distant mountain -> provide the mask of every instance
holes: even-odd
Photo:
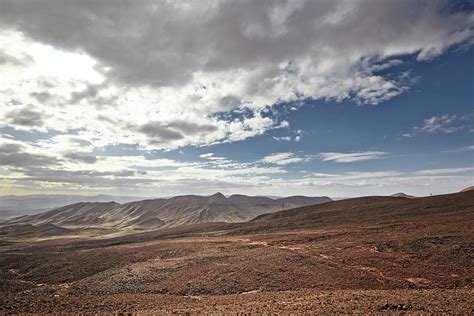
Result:
[[[122,204],[114,202],[82,202],[60,207],[50,211],[35,215],[25,216],[7,221],[6,224],[24,224],[39,225],[52,224],[60,227],[71,228],[85,228],[136,229],[146,230],[190,224],[210,222],[241,222],[249,220],[259,215],[307,205],[319,204],[332,201],[327,197],[315,197],[295,196],[277,199],[239,195],[232,195],[227,197],[220,193],[209,196],[201,196],[193,195],[179,196],[166,199],[156,199],[139,201]]]
[[[393,197],[399,197],[411,199],[416,198],[416,196],[410,195],[400,192],[401,193],[397,193],[390,196]]]
[[[113,196],[109,195],[81,196],[82,195],[50,195],[39,194],[35,195],[26,195],[22,196],[12,195],[0,196],[0,219],[11,218],[17,216],[35,214],[70,204],[82,202],[109,202],[114,201],[118,203],[124,203],[145,199],[141,197]]]

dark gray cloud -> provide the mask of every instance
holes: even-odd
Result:
[[[118,99],[117,95],[105,97],[101,96],[101,91],[108,88],[108,84],[109,83],[105,82],[100,84],[89,84],[85,89],[71,93],[68,103],[73,104],[77,104],[86,99],[89,103],[94,105],[99,108],[109,105],[114,105]]]
[[[74,153],[68,153],[63,156],[71,160],[87,163],[91,164],[97,162],[98,158],[94,156],[82,154]]]
[[[24,147],[19,144],[13,143],[6,143],[0,145],[0,154],[6,154],[19,153]]]
[[[84,99],[89,99],[96,98],[98,95],[100,87],[100,85],[88,85],[86,89],[82,90],[83,91],[73,92],[71,95],[70,102],[73,104],[77,103],[83,100]]]
[[[36,182],[45,182],[84,185],[92,187],[125,187],[128,185],[139,185],[155,181],[141,177],[147,174],[146,171],[142,171],[130,169],[126,169],[111,171],[85,170],[65,170],[61,164],[63,161],[53,157],[38,155],[26,152],[27,149],[25,145],[14,143],[5,143],[0,145],[0,165],[9,166],[12,171],[22,173],[22,177],[18,178],[12,177],[8,178],[21,183]],[[97,157],[88,156],[77,153],[65,154],[65,158],[77,160],[82,162],[91,163],[97,161]]]
[[[133,84],[174,85],[189,81],[195,71],[217,71],[241,68],[250,68],[263,64],[276,64],[309,57],[314,61],[329,59],[346,63],[352,56],[384,56],[402,53],[417,53],[421,60],[441,53],[446,47],[472,36],[472,21],[466,13],[447,14],[449,1],[413,0],[380,0],[340,1],[332,0],[310,1],[219,1],[207,6],[197,2],[179,2],[140,0],[115,3],[97,1],[53,0],[3,0],[0,4],[0,22],[5,27],[17,28],[37,40],[70,50],[82,50],[94,56],[111,69],[107,76]],[[262,75],[271,78],[276,69],[272,68]],[[249,87],[253,87],[255,83],[249,82]]]
[[[38,154],[34,154],[28,153],[24,151],[24,146],[18,144],[10,143],[5,144],[0,144],[0,165],[21,168],[27,168],[41,166],[47,166],[56,164],[59,161],[56,158]]]
[[[44,125],[45,114],[25,107],[24,108],[12,110],[5,115],[5,118],[13,125],[18,125],[24,127],[40,127]]]
[[[205,135],[211,132],[217,131],[218,127],[210,124],[199,124],[183,120],[176,120],[168,123],[156,122],[149,122],[135,129],[148,137],[150,144],[157,144],[165,142],[177,141],[187,137],[199,135]]]
[[[139,127],[137,130],[142,133],[146,135],[151,143],[156,143],[179,140],[184,138],[183,134],[178,131],[169,128],[169,127],[161,125],[161,123],[157,122],[149,122]]]
[[[88,140],[76,137],[69,137],[69,140],[70,142],[86,147],[94,145]]]
[[[12,56],[8,54],[7,54],[2,50],[0,48],[0,65],[5,65],[21,66],[26,65],[32,61],[32,58],[29,56],[22,56],[20,57],[16,56]]]
[[[53,97],[50,93],[46,91],[41,91],[43,92],[34,92],[30,93],[30,97],[31,96],[36,99],[39,103],[43,104],[48,101]]]
[[[215,131],[218,129],[216,126],[208,124],[198,124],[191,122],[183,120],[176,120],[172,122],[165,125],[167,126],[167,127],[176,129],[187,135],[204,134]]]

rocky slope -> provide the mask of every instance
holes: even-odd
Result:
[[[209,196],[199,196],[193,195],[179,196],[167,199],[157,199],[140,201],[121,204],[115,202],[101,203],[92,203],[82,202],[69,205],[36,215],[25,216],[7,221],[6,224],[29,224],[34,225],[53,224],[61,227],[76,228],[88,228],[95,227],[121,229],[152,229],[190,224],[213,222],[240,222],[249,220],[259,215],[307,205],[319,204],[332,201],[326,197],[310,197],[298,196],[276,199],[238,195],[227,197],[220,193]]]
[[[474,222],[474,191],[412,199],[377,196],[351,199],[291,209],[260,216],[252,221],[239,223],[205,223],[168,228],[115,238],[51,239],[34,242],[23,240],[0,243],[0,314],[41,313],[108,313],[174,314],[187,312],[191,314],[224,314],[230,310],[241,314],[281,313],[288,314],[323,313],[400,314],[472,314],[474,303],[474,247],[474,231],[470,224]]]

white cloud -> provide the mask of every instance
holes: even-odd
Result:
[[[280,141],[287,141],[287,142],[291,141],[300,142],[303,137],[303,131],[299,129],[295,131],[293,131],[293,133],[294,137],[290,136],[286,136],[276,137],[277,136],[271,137],[275,140]]]
[[[472,113],[460,116],[447,114],[433,116],[423,120],[423,125],[414,127],[413,132],[409,133],[404,133],[403,136],[410,138],[418,134],[436,134],[438,133],[449,134],[472,128],[473,117]]]
[[[6,63],[0,64],[2,89],[0,94],[0,126],[7,126],[20,130],[61,133],[65,137],[86,137],[94,142],[98,148],[118,144],[138,145],[143,149],[168,149],[191,145],[208,145],[218,142],[226,142],[237,141],[265,133],[269,129],[289,127],[287,121],[278,122],[275,118],[262,115],[262,109],[255,109],[232,120],[220,119],[213,115],[219,111],[233,109],[221,107],[221,92],[219,87],[209,91],[195,91],[195,83],[177,88],[163,87],[158,89],[145,86],[124,86],[120,83],[106,79],[107,74],[98,72],[98,62],[84,53],[67,52],[36,42],[17,31],[0,31],[0,42],[7,44],[0,53],[10,56],[27,56],[25,63],[12,64]],[[80,70],[72,69],[66,66],[70,64],[79,66]],[[247,107],[236,103],[233,107]],[[226,82],[219,83],[225,88]]]
[[[217,188],[221,185],[225,188],[235,188],[258,185],[263,181],[267,181],[270,175],[283,174],[287,172],[279,167],[262,166],[255,163],[239,163],[223,157],[218,157],[208,154],[204,154],[205,162],[187,162],[161,158],[149,159],[143,156],[126,156],[90,155],[53,152],[48,153],[36,145],[0,137],[0,163],[4,166],[1,173],[0,192],[6,192],[14,186],[16,190],[27,189],[31,191],[40,190],[46,190],[56,192],[74,192],[78,190],[91,193],[118,192],[125,190],[129,192],[139,192],[144,195],[154,194],[159,188],[160,194],[180,194],[184,188],[194,187],[198,190]]]
[[[473,167],[460,167],[404,172],[392,170],[370,171],[352,171],[339,173],[311,172],[310,168],[304,177],[295,177],[288,173],[284,166],[305,161],[313,158],[289,153],[278,153],[267,156],[256,162],[238,162],[222,157],[217,157],[211,153],[203,154],[206,160],[202,162],[188,162],[161,158],[149,159],[143,156],[119,156],[97,155],[93,162],[86,159],[71,159],[57,152],[47,152],[36,145],[1,136],[0,141],[0,163],[4,166],[0,170],[0,192],[6,194],[14,187],[16,193],[44,192],[73,193],[79,191],[83,193],[110,193],[119,194],[125,190],[130,193],[146,196],[167,196],[187,193],[206,194],[221,191],[232,193],[289,195],[294,194],[342,196],[376,194],[390,194],[401,191],[413,194],[446,193],[460,190],[472,181]]]
[[[423,196],[432,193],[436,194],[457,192],[468,185],[472,182],[472,175],[464,175],[460,174],[459,170],[465,168],[449,168],[439,173],[427,174],[420,172],[404,172],[389,170],[385,171],[357,172],[350,172],[334,174],[318,173],[314,173],[308,177],[291,181],[287,181],[287,189],[296,185],[301,191],[310,190],[312,188],[318,192],[333,192],[328,194],[334,196],[388,195],[400,192]]]
[[[203,146],[223,142],[233,142],[260,135],[271,129],[288,127],[288,122],[264,115],[262,111],[278,103],[317,99],[337,101],[352,99],[360,103],[377,104],[406,91],[412,81],[406,73],[383,76],[376,72],[400,65],[399,55],[416,54],[420,61],[440,55],[449,47],[469,40],[473,34],[473,19],[466,13],[447,15],[442,2],[423,1],[415,3],[401,1],[375,2],[301,1],[297,2],[245,1],[234,4],[224,1],[208,3],[135,1],[127,3],[119,10],[111,4],[45,1],[38,3],[6,0],[2,2],[0,42],[2,60],[9,61],[1,64],[0,125],[21,129],[73,134],[79,131],[95,139],[98,146],[138,144],[141,149],[171,149],[186,146]],[[218,114],[234,111],[250,111],[245,115],[228,119]],[[297,134],[293,140],[300,141],[302,136]],[[53,8],[58,14],[53,16],[49,13]]]
[[[207,153],[205,154],[201,154],[200,157],[203,158],[208,158],[214,156],[214,153]]]
[[[291,112],[300,109],[308,99],[332,101],[352,100],[361,104],[378,104],[408,90],[413,80],[410,72],[398,73],[395,67],[401,64],[400,56],[415,54],[420,61],[433,58],[455,45],[472,40],[474,21],[469,13],[448,14],[443,1],[290,1],[215,1],[209,2],[131,1],[120,4],[76,1],[30,1],[2,0],[0,17],[0,126],[30,132],[24,142],[5,136],[1,139],[5,144],[2,160],[10,165],[0,171],[5,177],[4,190],[10,190],[13,184],[26,189],[71,190],[120,190],[124,188],[178,191],[197,183],[218,184],[228,187],[273,183],[284,189],[286,179],[277,178],[272,182],[270,176],[286,174],[285,165],[307,161],[313,157],[291,153],[270,154],[258,162],[242,163],[210,154],[198,163],[146,158],[154,150],[168,150],[189,146],[202,147],[245,140],[275,129],[288,129],[290,124],[274,105],[290,102]],[[385,152],[323,153],[319,157],[326,161],[348,162],[382,158]],[[450,117],[427,120],[425,131],[448,131]],[[304,133],[296,129],[276,140],[301,142]],[[111,156],[111,149],[132,148],[126,156]]]
[[[259,161],[263,163],[264,163],[280,165],[285,165],[302,162],[307,161],[308,161],[309,157],[300,157],[296,155],[293,153],[288,152],[285,152],[281,153],[274,153],[266,156]]]
[[[474,171],[474,167],[470,167],[466,168],[447,168],[437,169],[421,170],[416,172],[416,174],[421,175],[439,175],[448,174],[467,173],[471,173],[471,175]]]
[[[275,137],[276,136],[272,137],[274,140],[281,141],[291,141],[291,137],[289,136]]]
[[[296,132],[296,136],[294,137],[294,141],[296,142],[300,142],[302,140],[303,136],[303,131],[301,130],[297,130]]]
[[[324,161],[332,161],[338,163],[348,163],[353,162],[370,160],[383,158],[388,154],[387,152],[373,151],[365,151],[367,152],[344,153],[331,152],[321,153],[318,156]]]
[[[456,131],[459,128],[450,126],[456,119],[456,115],[445,114],[440,116],[434,116],[424,120],[423,126],[419,128],[419,132],[432,133],[440,132],[445,133],[451,133]]]

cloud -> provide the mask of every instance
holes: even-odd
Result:
[[[474,145],[467,145],[469,146],[464,146],[459,148],[443,151],[446,153],[458,153],[462,152],[473,151],[474,149]]]
[[[363,0],[345,1],[213,1],[209,2],[136,0],[112,4],[108,2],[63,0],[26,1],[2,0],[0,6],[0,70],[2,77],[0,96],[0,128],[20,130],[26,141],[17,144],[17,151],[1,153],[6,166],[0,173],[9,180],[3,184],[9,191],[13,184],[30,188],[87,190],[89,184],[92,189],[117,190],[129,187],[139,190],[145,187],[154,193],[160,187],[174,193],[201,183],[219,183],[228,188],[270,184],[285,189],[287,172],[283,166],[314,159],[310,156],[291,153],[269,155],[260,161],[241,163],[225,157],[209,156],[195,163],[164,159],[158,152],[185,147],[201,147],[241,141],[267,133],[272,130],[289,128],[289,123],[277,106],[287,103],[291,111],[298,111],[310,100],[333,102],[348,100],[361,104],[375,105],[409,91],[415,75],[400,66],[410,56],[419,61],[429,60],[460,44],[472,41],[474,21],[471,13],[451,10],[449,1],[367,1]],[[379,158],[384,155],[369,154],[326,153],[325,161],[346,162]],[[286,130],[278,140],[302,141],[303,132]]]
[[[138,145],[142,149],[170,149],[186,146],[201,146],[238,141],[264,134],[271,129],[287,127],[286,120],[264,114],[264,110],[285,102],[299,102],[310,99],[337,101],[349,99],[362,104],[378,104],[407,91],[413,81],[408,72],[396,73],[403,55],[414,55],[421,61],[436,57],[455,45],[468,42],[473,36],[473,21],[468,12],[452,12],[447,1],[331,1],[241,1],[234,3],[223,0],[205,4],[185,1],[177,3],[164,1],[156,2],[141,0],[123,3],[117,6],[106,3],[44,0],[40,2],[7,0],[2,2],[0,13],[0,43],[4,62],[0,63],[3,81],[0,96],[0,117],[12,111],[6,104],[14,98],[23,104],[33,104],[37,112],[48,116],[38,121],[47,132],[68,134],[72,131],[85,130],[92,135],[100,135],[104,145]],[[224,118],[234,110],[249,114],[237,118]],[[13,128],[23,129],[21,120],[11,121]],[[11,56],[17,56],[22,62],[12,62]],[[294,141],[301,140],[302,135],[294,135]]]
[[[31,57],[24,55],[22,57],[16,56],[12,56],[12,55],[5,52],[4,50],[0,49],[0,65],[15,66],[21,66],[26,65],[32,61]]]
[[[279,137],[273,136],[272,138],[277,141],[291,141],[300,142],[303,137],[303,131],[299,129],[295,131],[293,131],[293,133],[294,137],[290,136],[283,136]]]
[[[47,102],[48,101],[53,97],[49,92],[44,91],[42,92],[34,92],[30,93],[30,97],[31,96],[37,100],[38,102],[43,103]]]
[[[5,139],[0,139],[0,165],[18,168],[27,168],[33,166],[37,167],[53,165],[58,163],[58,159],[46,155],[27,152],[27,147],[17,142],[11,142]]]
[[[352,192],[351,195],[359,196],[362,194],[366,195],[370,194],[377,195],[385,194],[389,195],[398,192],[406,192],[417,195],[428,195],[435,192],[442,193],[453,192],[457,192],[473,179],[471,174],[462,174],[470,171],[473,168],[448,168],[436,170],[423,170],[412,172],[404,172],[392,170],[378,171],[357,171],[329,174],[316,172],[311,174],[304,178],[291,181],[292,185],[297,185],[302,190],[306,187],[311,187],[315,189],[334,192],[336,197],[341,191],[348,192]]]
[[[296,132],[296,136],[294,137],[294,141],[296,142],[300,142],[302,140],[303,136],[303,134],[304,134],[302,130],[297,130]]]
[[[354,181],[356,182],[360,180],[374,179],[387,178],[391,178],[400,176],[404,175],[401,172],[389,170],[390,171],[356,171],[337,174],[312,173],[317,178],[325,178],[332,179],[329,181],[337,181],[342,183],[346,180],[348,185]]]
[[[437,169],[421,170],[416,172],[416,174],[421,175],[440,175],[447,174],[466,173],[473,173],[474,171],[474,167],[469,167],[467,168],[449,168]]]
[[[209,158],[214,156],[214,153],[207,153],[205,154],[201,154],[200,157],[203,158]]]
[[[184,137],[179,131],[168,126],[163,126],[157,122],[149,122],[136,129],[140,132],[146,135],[151,143],[158,143],[183,139]]]
[[[409,133],[404,133],[403,136],[409,138],[413,137],[417,134],[435,134],[440,133],[445,134],[449,134],[472,128],[473,116],[472,112],[471,114],[461,115],[461,116],[446,114],[435,116],[433,116],[423,120],[423,125],[414,127],[413,132]]]
[[[317,155],[324,161],[332,161],[338,163],[348,163],[362,161],[377,159],[383,158],[390,153],[385,152],[375,151],[365,151],[367,152],[344,153],[331,152],[321,153]]]
[[[224,157],[215,156],[214,153],[205,153],[207,154],[203,154],[199,155],[199,157],[207,160],[212,162],[212,163],[220,166],[221,167],[230,166],[234,166],[237,164],[234,162]]]
[[[86,163],[94,163],[98,160],[97,157],[89,155],[80,154],[76,153],[69,153],[65,155],[64,156],[64,157],[72,160],[80,161]]]
[[[280,141],[291,141],[291,137],[288,136],[276,137],[275,136],[271,138],[275,139],[273,140]]]
[[[123,4],[118,8],[107,4],[46,1],[41,3],[12,1],[3,1],[1,19],[4,24],[13,26],[37,40],[70,50],[80,48],[110,68],[110,76],[134,84],[151,84],[159,86],[183,85],[198,71],[224,71],[250,68],[262,61],[271,62],[270,67],[257,69],[268,80],[292,80],[283,74],[272,74],[281,62],[292,61],[291,66],[284,69],[286,74],[298,73],[305,62],[311,67],[310,72],[333,72],[336,64],[346,65],[364,56],[388,56],[415,53],[419,60],[430,59],[442,53],[446,48],[469,38],[471,22],[467,14],[446,15],[443,8],[447,3],[425,1],[415,2],[405,1],[389,2],[354,1],[350,4],[338,1],[284,1],[280,2],[264,1],[244,1],[234,4],[222,0],[204,5],[186,1],[181,3],[138,1]],[[59,14],[52,16],[48,13],[54,7]],[[310,56],[316,60],[306,60]],[[407,15],[407,9],[413,14]]]
[[[5,118],[9,124],[15,126],[20,129],[37,129],[43,127],[45,118],[44,114],[38,111],[33,110],[27,107],[23,107],[25,108],[15,109],[10,111],[5,114]]]
[[[45,154],[40,153],[45,151],[37,145],[8,138],[0,138],[0,163],[5,167],[0,170],[0,192],[7,192],[12,187],[29,192],[41,192],[45,190],[57,192],[88,192],[92,194],[103,193],[119,193],[125,191],[149,196],[153,195],[166,196],[188,193],[205,194],[221,189],[228,193],[239,192],[249,194],[274,194],[283,195],[296,194],[341,196],[341,192],[352,195],[381,194],[389,194],[400,191],[416,194],[428,194],[433,191],[433,183],[442,184],[436,186],[441,193],[459,190],[472,179],[473,168],[461,167],[405,172],[393,170],[371,171],[354,171],[326,173],[307,169],[304,177],[296,177],[285,170],[285,166],[310,160],[315,157],[285,152],[269,155],[258,161],[239,162],[210,153],[201,154],[205,161],[197,162],[189,162],[159,158],[150,159],[143,156],[121,156],[99,155],[94,163],[79,159],[60,159],[54,150]],[[79,152],[74,152],[79,156],[90,156]]]
[[[23,147],[19,144],[15,143],[4,143],[0,145],[0,152],[3,154],[8,154],[17,153],[21,151]]]
[[[434,133],[438,132],[447,133],[451,133],[459,129],[456,127],[449,127],[455,121],[456,117],[455,115],[444,114],[440,116],[434,116],[424,120],[424,125],[418,129],[423,133]]]
[[[300,157],[296,155],[293,153],[288,152],[285,152],[281,153],[276,153],[268,155],[261,159],[260,162],[264,163],[280,165],[285,165],[302,162],[307,161],[308,161],[309,157]]]
[[[263,166],[254,162],[248,163],[241,163],[209,153],[202,156],[207,160],[203,162],[186,162],[168,159],[158,158],[151,159],[135,155],[128,156],[92,155],[81,152],[69,152],[62,154],[65,149],[69,149],[73,143],[82,143],[82,139],[63,139],[67,143],[65,147],[57,148],[48,141],[39,145],[6,138],[0,138],[0,163],[5,167],[1,170],[0,191],[8,190],[13,186],[18,189],[27,188],[31,191],[54,190],[64,192],[78,191],[95,193],[106,192],[119,192],[125,190],[129,192],[146,192],[152,194],[158,190],[163,194],[168,195],[182,194],[184,190],[201,190],[205,188],[216,188],[219,184],[224,188],[256,187],[269,179],[269,175],[285,174],[286,170],[273,166]],[[52,148],[47,155],[37,154],[45,151],[44,148]]]

